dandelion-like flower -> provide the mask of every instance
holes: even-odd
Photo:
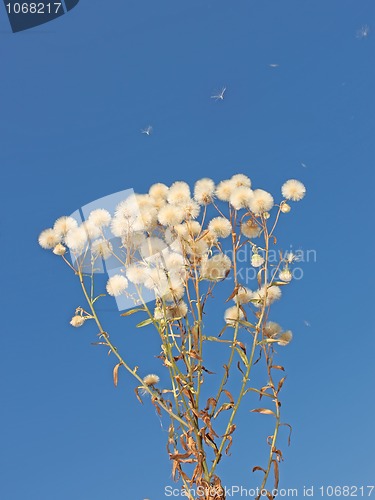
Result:
[[[77,328],[82,326],[84,324],[85,320],[86,319],[82,316],[80,315],[76,315],[71,319],[70,323],[72,326]]]
[[[100,257],[106,260],[113,255],[113,248],[111,242],[106,240],[102,238],[101,238],[94,241],[91,246],[91,251],[93,256],[96,257]]]
[[[204,259],[201,266],[201,274],[202,278],[209,280],[216,281],[225,278],[230,270],[231,266],[231,260],[227,255],[223,254],[218,254],[209,259]]]
[[[231,181],[234,185],[236,187],[240,187],[242,186],[250,188],[251,186],[251,181],[249,177],[243,174],[236,174],[232,176]]]
[[[258,291],[254,292],[254,299],[258,299],[260,303],[256,304],[259,308],[260,307],[265,299],[265,298],[267,294],[266,303],[267,307],[277,300],[281,299],[281,291],[280,287],[276,286],[277,285],[267,286],[263,285]]]
[[[252,219],[248,219],[248,220],[242,223],[241,224],[241,231],[244,236],[250,239],[258,237],[260,235],[261,229],[257,223],[253,220]]]
[[[162,183],[157,183],[153,185],[152,185],[149,190],[149,194],[152,198],[157,199],[166,199],[167,197],[169,188],[164,184]]]
[[[158,219],[160,223],[164,226],[174,226],[181,223],[184,218],[184,212],[179,206],[175,206],[168,204],[161,208],[158,215]]]
[[[111,215],[107,210],[98,208],[90,212],[88,219],[89,222],[95,226],[99,228],[108,227],[111,221]]]
[[[129,281],[135,284],[143,284],[145,281],[147,277],[146,270],[146,268],[140,265],[136,264],[132,264],[127,267],[126,271],[126,275]]]
[[[167,271],[178,274],[183,272],[185,263],[184,261],[184,257],[180,254],[175,252],[170,252],[165,255],[163,255],[164,259],[164,263]]]
[[[233,192],[238,186],[231,180],[224,180],[219,183],[216,189],[215,193],[217,198],[222,201],[229,201],[231,196]]]
[[[270,321],[265,324],[263,331],[265,336],[269,338],[272,338],[276,336],[282,331],[282,328],[278,323]]]
[[[155,288],[154,290],[156,295],[162,298],[168,302],[174,302],[178,301],[182,299],[185,293],[185,289],[181,280],[178,276],[171,276],[168,280],[164,280],[161,282],[161,286]]]
[[[78,222],[73,217],[67,216],[62,216],[55,221],[53,228],[55,231],[60,237],[60,238],[64,238],[68,232],[69,231],[74,228],[78,227]]]
[[[95,225],[92,221],[88,220],[87,220],[82,223],[81,228],[85,230],[87,234],[87,238],[91,240],[93,240],[100,237],[102,233],[101,232],[101,228]]]
[[[291,331],[289,330],[280,334],[280,335],[278,338],[278,345],[283,346],[284,346],[288,345],[291,341],[293,337],[293,335]]]
[[[233,299],[236,304],[240,304],[241,305],[249,303],[253,298],[254,296],[254,292],[248,288],[243,286],[240,286],[237,291],[237,293]]]
[[[210,247],[209,243],[205,238],[201,238],[197,240],[190,241],[186,247],[187,253],[188,253],[193,256],[202,256],[207,253]]]
[[[169,190],[167,196],[167,202],[173,205],[177,205],[185,201],[187,201],[191,198],[190,193],[190,189],[189,185],[185,182],[181,181],[176,181],[178,182],[173,183]]]
[[[225,238],[229,236],[231,234],[232,230],[232,226],[230,222],[227,218],[223,217],[214,217],[210,222],[208,226],[208,230],[212,232],[216,237],[221,238]]]
[[[244,314],[242,310],[236,305],[231,307],[227,309],[226,310],[224,314],[224,319],[226,323],[227,324],[234,327],[239,320],[243,320],[244,318]]]
[[[204,178],[196,182],[194,190],[194,199],[201,205],[206,205],[212,203],[215,190],[215,185],[213,180],[208,178]]]
[[[54,247],[53,252],[54,254],[59,256],[63,256],[66,252],[66,247],[63,245],[59,243]]]
[[[252,196],[249,202],[249,207],[251,211],[255,214],[259,214],[270,211],[275,203],[271,194],[261,189],[257,189],[252,192]]]
[[[172,319],[182,318],[186,317],[186,316],[188,312],[188,308],[187,304],[183,301],[180,301],[180,302],[176,304],[171,306],[168,311],[171,318]]]
[[[279,276],[280,280],[286,282],[290,282],[292,279],[292,275],[291,271],[287,268],[284,268],[284,269],[280,271]]]
[[[82,225],[80,226],[69,230],[65,237],[65,242],[68,248],[74,252],[81,252],[87,243],[88,235],[85,229]]]
[[[108,281],[107,282],[106,289],[109,295],[114,296],[116,297],[120,295],[126,290],[128,286],[128,282],[126,278],[121,275],[117,274],[111,277],[110,277]]]
[[[155,237],[149,237],[144,241],[140,247],[140,252],[143,258],[148,259],[150,259],[150,257],[157,256],[167,248],[167,246],[165,242],[159,238]]]
[[[53,229],[49,228],[44,230],[40,233],[38,240],[40,246],[44,249],[51,249],[56,247],[60,242],[60,237],[58,233]]]
[[[265,260],[262,256],[257,253],[254,253],[251,258],[251,265],[254,267],[259,267],[263,265],[265,261]]]
[[[197,221],[189,220],[191,221],[187,221],[185,225],[187,232],[188,235],[194,237],[195,237],[199,236],[202,230],[201,224]]]
[[[158,375],[154,374],[148,374],[143,378],[143,382],[147,387],[152,386],[153,386],[159,383],[160,379]]]
[[[281,203],[280,207],[280,211],[283,213],[289,213],[291,210],[291,206],[284,201],[284,202]]]
[[[183,219],[188,219],[186,220],[195,219],[199,215],[201,207],[200,206],[197,202],[192,199],[190,199],[183,202],[182,202],[178,205],[178,209],[182,211],[183,215]],[[175,208],[177,207],[172,207]]]
[[[237,210],[238,210],[249,207],[253,194],[252,190],[250,188],[243,186],[242,186],[234,189],[234,190],[230,197],[230,204]]]
[[[283,184],[281,191],[284,198],[289,200],[296,201],[300,201],[305,195],[306,189],[303,183],[299,181],[294,179],[290,179]]]

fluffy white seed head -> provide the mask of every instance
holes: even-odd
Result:
[[[219,183],[216,189],[215,193],[217,198],[222,201],[229,201],[231,196],[233,192],[238,186],[231,180],[224,180]]]
[[[223,217],[214,217],[210,222],[208,226],[208,230],[212,232],[216,237],[221,238],[225,238],[229,236],[231,234],[232,230],[232,226],[230,222],[227,218]]]
[[[280,204],[280,211],[283,213],[289,213],[291,210],[291,206],[284,201]]]
[[[85,320],[86,319],[82,316],[80,315],[76,315],[71,319],[70,323],[72,326],[77,328],[82,326],[84,324]]]
[[[251,182],[250,178],[243,174],[236,174],[232,176],[231,180],[235,187],[240,187],[242,186],[250,188],[251,186]]]
[[[180,206],[175,206],[168,204],[161,208],[158,215],[158,219],[160,223],[164,226],[174,226],[181,223],[184,217],[184,213]]]
[[[144,266],[137,264],[132,264],[127,267],[126,271],[126,275],[129,281],[135,284],[143,284],[145,281],[147,277],[146,269]]]
[[[65,237],[65,242],[68,248],[74,252],[81,252],[87,243],[88,236],[85,227],[81,225],[81,226],[69,230]]]
[[[242,310],[236,305],[231,307],[227,309],[226,310],[224,314],[224,319],[226,323],[227,324],[234,327],[238,321],[244,319],[244,314]]]
[[[189,199],[179,204],[178,209],[183,211],[183,219],[190,220],[190,219],[194,219],[199,216],[200,210],[200,206],[197,202],[192,199]],[[172,207],[175,208],[177,207]]]
[[[256,268],[261,266],[264,264],[265,260],[260,254],[256,253],[254,253],[251,258],[251,265]]]
[[[87,220],[82,223],[81,228],[85,230],[87,234],[87,238],[91,240],[93,240],[101,236],[101,230],[99,226],[94,225],[92,221],[88,220]]]
[[[183,301],[180,301],[180,302],[170,307],[168,312],[169,312],[171,318],[173,318],[173,319],[186,317],[186,316],[188,312],[188,308],[187,304]]]
[[[144,386],[145,385],[149,387],[149,386],[153,386],[159,383],[160,379],[158,375],[154,374],[147,374],[143,379]]]
[[[127,280],[124,276],[117,274],[111,277],[110,277],[108,281],[107,282],[106,289],[109,295],[114,296],[118,296],[122,294],[127,288],[128,286],[128,282]]]
[[[185,263],[182,255],[178,253],[174,252],[169,252],[165,254],[163,254],[164,260],[164,264],[168,272],[181,273],[184,268]]]
[[[254,299],[258,299],[260,303],[256,304],[259,308],[265,300],[267,301],[265,302],[267,306],[271,305],[272,303],[281,298],[281,291],[280,287],[279,287],[275,285],[268,287],[262,286],[258,291],[254,292]]]
[[[198,257],[202,256],[207,253],[210,247],[208,242],[203,238],[199,238],[198,240],[194,240],[189,242],[186,246],[186,250],[189,255]]]
[[[294,179],[290,179],[283,184],[281,191],[284,198],[290,200],[295,201],[299,201],[305,196],[306,190],[306,189],[303,183],[299,181]]]
[[[271,194],[261,189],[257,189],[252,192],[252,196],[248,206],[252,212],[256,214],[259,214],[270,211],[275,203]]]
[[[247,187],[243,186],[235,188],[230,197],[230,204],[237,210],[243,209],[244,208],[248,208],[252,199],[253,195],[253,193],[251,189]]]
[[[258,237],[260,234],[261,230],[259,226],[256,222],[251,219],[249,219],[246,221],[241,223],[241,231],[244,236],[250,239]]]
[[[194,190],[194,199],[201,205],[206,205],[212,203],[214,195],[215,189],[215,184],[213,180],[208,178],[204,178],[196,182]]]
[[[286,282],[290,282],[292,279],[292,275],[291,271],[287,268],[284,268],[284,269],[280,271],[279,276],[280,280]]]
[[[54,247],[53,252],[54,254],[60,256],[64,255],[66,252],[66,247],[63,245],[59,243]]]
[[[103,209],[97,209],[90,212],[88,219],[89,223],[90,222],[95,226],[100,227],[98,228],[108,227],[111,221],[111,215],[107,210]]]
[[[163,279],[160,284],[155,290],[156,295],[161,298],[168,302],[174,302],[178,301],[184,297],[185,289],[180,278],[174,275],[168,279]]]
[[[208,259],[203,259],[201,267],[201,277],[208,280],[215,281],[225,278],[230,270],[231,266],[231,260],[227,255],[223,254],[218,254]]]
[[[202,230],[201,224],[197,221],[187,221],[186,223],[186,227],[188,235],[194,237],[195,237],[199,236]]]
[[[60,237],[58,233],[53,229],[49,228],[44,230],[40,233],[38,240],[40,246],[45,249],[51,249],[55,247],[60,243]]]
[[[241,285],[238,289],[237,293],[233,299],[236,304],[240,304],[241,305],[246,304],[250,302],[254,295],[254,292],[248,288]]]
[[[78,222],[73,217],[67,216],[62,216],[55,221],[53,228],[55,231],[60,237],[60,238],[64,238],[68,232],[70,230],[74,228],[78,227]]]
[[[173,183],[169,190],[167,196],[167,202],[173,205],[177,205],[181,203],[190,199],[190,189],[189,185],[185,182],[181,181],[176,181],[178,182]]]
[[[149,194],[152,198],[157,199],[166,199],[168,194],[168,189],[169,189],[165,184],[161,183],[157,183],[153,185],[152,185],[149,190]]]
[[[102,259],[106,260],[113,255],[113,248],[111,242],[106,240],[102,238],[100,238],[96,240],[91,244],[91,251],[93,255],[93,256],[102,258]]]
[[[279,338],[278,336],[279,341],[277,342],[279,346],[284,346],[288,345],[291,341],[293,337],[293,335],[291,331],[289,330],[280,334]]]
[[[166,243],[164,241],[157,237],[149,237],[144,241],[140,247],[140,252],[143,258],[148,259],[151,257],[155,256],[159,256],[160,253],[164,251],[167,247]]]
[[[277,336],[282,330],[282,328],[278,323],[270,321],[265,324],[263,331],[265,336],[269,338],[271,338]]]

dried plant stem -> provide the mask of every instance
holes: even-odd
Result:
[[[93,317],[98,327],[101,336],[105,337],[105,344],[109,347],[111,351],[117,358],[121,364],[129,373],[139,381],[143,389],[147,391],[155,400],[161,408],[165,411],[173,418],[177,421],[184,427],[189,427],[187,423],[181,418],[177,415],[161,400],[159,396],[152,391],[149,387],[145,385],[142,378],[137,374],[136,369],[131,369],[118,352],[116,347],[112,344],[107,333],[105,332],[97,315],[93,302],[90,297],[87,291],[84,281],[83,275],[80,269],[77,272],[84,295],[89,306]]]

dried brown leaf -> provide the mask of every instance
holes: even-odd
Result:
[[[263,472],[265,474],[266,474],[266,470],[259,466],[255,466],[252,470],[252,472],[258,471],[259,470]]]
[[[273,365],[269,368],[273,369],[282,370],[280,371],[285,371],[285,368],[283,366],[279,365]]]
[[[281,389],[285,381],[286,377],[284,377],[279,381],[278,386],[277,392],[278,394]]]
[[[276,490],[278,489],[279,481],[279,468],[278,463],[276,460],[272,460],[272,462],[274,466],[274,489]]]
[[[121,362],[116,365],[115,366],[113,370],[113,379],[115,387],[117,387],[118,383],[118,373],[119,367],[120,367],[122,363]]]
[[[257,408],[259,409],[254,409],[250,411],[262,414],[271,415],[276,416],[274,412],[271,410],[263,408]]]
[[[290,424],[286,423],[280,423],[280,426],[287,426],[289,428],[288,445],[289,446],[290,446],[291,440],[292,430],[292,426]]]
[[[137,398],[140,403],[143,404],[143,402],[139,395],[139,391],[138,393],[139,388],[137,386],[134,390]]]
[[[226,395],[230,401],[232,405],[233,404],[234,406],[234,399],[231,393],[227,390],[223,389],[223,391]]]

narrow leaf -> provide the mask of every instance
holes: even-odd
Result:
[[[126,312],[121,314],[120,316],[129,316],[138,312],[142,312],[143,311],[144,313],[145,309],[143,308],[134,308],[136,309],[131,309],[127,311]]]
[[[244,326],[254,329],[255,327],[256,326],[251,323],[247,321],[243,320],[239,320],[239,323],[243,325]]]
[[[288,445],[289,446],[290,446],[291,440],[292,430],[292,426],[290,424],[286,423],[280,423],[280,426],[287,426],[289,428]]]
[[[283,371],[285,371],[285,368],[283,366],[277,365],[273,365],[269,368],[273,369],[277,369]]]
[[[277,392],[278,394],[281,389],[285,381],[286,377],[284,377],[279,381],[278,386]]]
[[[262,414],[271,415],[272,415],[276,417],[275,413],[271,410],[263,408],[257,408],[259,409],[254,409],[250,411]]]
[[[258,471],[259,470],[263,472],[265,474],[266,474],[266,470],[259,466],[255,466],[252,470],[252,472]]]
[[[248,360],[243,351],[240,349],[236,347],[235,348],[236,350],[240,356],[240,357],[242,361],[247,368],[248,365]]]
[[[153,319],[151,318],[149,318],[137,324],[136,327],[139,328],[146,326],[152,323],[153,323]]]
[[[113,379],[115,387],[117,387],[118,383],[118,373],[119,367],[120,367],[122,363],[120,362],[114,367],[113,372]]]

